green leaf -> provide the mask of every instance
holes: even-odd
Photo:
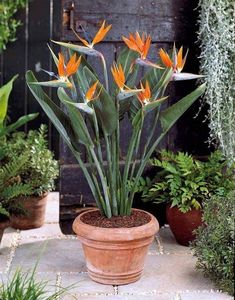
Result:
[[[14,80],[19,76],[17,75],[15,75],[9,82],[0,88],[0,129],[3,125],[3,123],[5,119],[7,112],[8,106],[8,102],[9,96],[12,90]]]
[[[191,93],[186,96],[168,108],[160,114],[160,119],[163,132],[163,133],[168,131],[176,122],[191,105],[204,93],[206,86],[205,84],[202,84]]]
[[[28,122],[34,119],[38,116],[38,113],[34,113],[32,114],[26,115],[21,117],[14,123],[10,125],[6,126],[2,128],[0,128],[0,137],[10,133],[14,131],[18,128],[22,126]]]
[[[75,132],[79,142],[85,145],[93,145],[90,136],[87,126],[78,108],[74,106],[75,103],[70,99],[63,88],[59,88],[58,91],[58,96],[60,100],[64,103],[68,111],[69,116],[74,132]]]
[[[116,129],[118,116],[117,114],[117,110],[113,101],[113,100],[102,85],[98,82],[97,89],[99,91],[101,90],[99,97],[99,99],[93,100],[92,99],[92,104],[96,114],[98,121],[98,122],[105,132],[110,135]],[[86,67],[84,67],[83,72],[84,70],[84,75],[89,83],[89,87],[90,86],[96,82],[97,80],[96,76]]]
[[[35,85],[32,83],[37,82],[37,81],[32,71],[28,71],[26,74],[26,81],[29,88],[35,98],[43,109],[62,137],[69,147],[75,151],[77,151],[78,150],[77,139],[76,135],[72,127],[71,122],[67,115],[47,96],[39,85]]]
[[[127,47],[124,47],[120,53],[117,59],[117,65],[121,64],[125,75],[126,80],[126,84],[128,87],[132,87],[134,86],[138,71],[139,67],[139,66],[135,64],[135,61],[138,57],[139,56],[137,52],[131,50]]]

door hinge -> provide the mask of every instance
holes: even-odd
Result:
[[[63,27],[64,27],[68,30],[72,30],[79,33],[80,32],[84,32],[85,29],[87,25],[87,22],[83,20],[76,20],[75,22],[75,5],[74,1],[72,1],[69,7],[64,8],[63,11]]]

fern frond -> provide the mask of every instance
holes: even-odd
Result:
[[[20,196],[26,196],[32,194],[32,189],[30,185],[28,184],[18,183],[16,183],[12,185],[4,188],[4,189],[1,193],[1,198],[7,201],[11,200]]]

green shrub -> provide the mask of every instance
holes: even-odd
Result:
[[[197,237],[192,246],[196,254],[194,254],[197,258],[197,268],[202,269],[206,276],[212,279],[219,288],[233,295],[234,293],[234,246],[235,242],[234,235],[234,224],[235,212],[234,210],[235,190],[225,197],[213,196],[210,200],[205,202],[204,207],[203,221],[205,225],[196,230]]]
[[[18,171],[19,181],[30,186],[32,190],[32,195],[41,195],[46,192],[52,191],[55,186],[54,184],[55,180],[58,176],[58,162],[54,159],[53,154],[48,148],[47,140],[46,138],[47,130],[45,125],[41,125],[40,130],[32,130],[27,134],[20,132],[14,133],[7,143],[4,148],[5,155],[4,160],[8,162],[15,160],[21,156],[23,152],[28,158]]]
[[[21,25],[21,22],[15,18],[15,15],[17,11],[21,8],[25,7],[28,2],[28,0],[1,0],[0,7],[0,53],[4,50],[6,49],[6,45],[8,42],[12,42],[16,40],[16,32],[17,28]]]
[[[216,151],[209,156],[208,161],[204,162],[194,159],[190,154],[179,152],[175,154],[171,152],[163,150],[160,154],[160,159],[152,159],[151,164],[156,167],[159,167],[160,169],[155,178],[149,183],[149,179],[145,179],[147,187],[142,183],[138,190],[143,192],[143,199],[146,201],[154,201],[155,203],[170,202],[172,207],[177,206],[181,212],[187,212],[193,208],[200,209],[204,199],[209,199],[213,194],[221,195],[225,195],[234,188],[233,171],[233,167],[227,167],[227,163],[220,151]]]

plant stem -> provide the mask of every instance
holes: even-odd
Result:
[[[110,218],[112,217],[112,213],[110,205],[110,203],[108,195],[108,191],[107,182],[104,174],[103,173],[102,169],[100,165],[100,163],[97,158],[96,154],[93,147],[90,147],[89,149],[93,159],[98,172],[100,178],[103,191],[105,201],[106,205],[106,209],[105,213],[108,218]]]
[[[109,89],[108,76],[107,70],[106,63],[104,56],[103,57],[102,53],[100,53],[100,57],[102,62],[104,74],[105,83],[106,91],[109,92]]]

